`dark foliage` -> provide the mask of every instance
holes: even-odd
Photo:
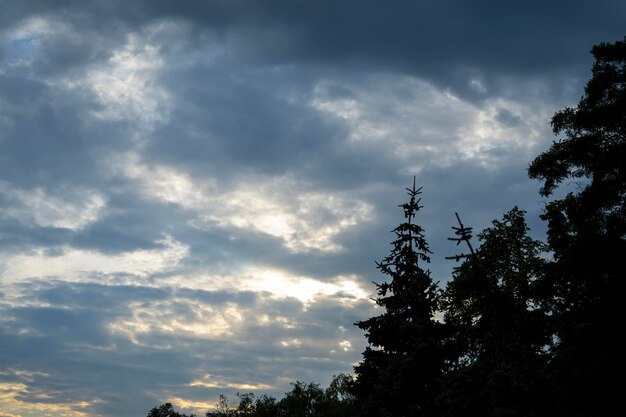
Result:
[[[626,394],[625,371],[626,337],[621,329],[626,318],[621,302],[626,290],[626,154],[626,39],[610,44],[599,44],[592,49],[595,62],[585,93],[576,108],[567,108],[555,114],[551,123],[555,134],[563,134],[564,138],[554,143],[550,149],[535,159],[529,167],[529,176],[545,181],[541,193],[549,196],[561,182],[570,179],[580,179],[579,191],[554,200],[547,205],[544,218],[549,224],[549,243],[556,260],[550,277],[545,283],[544,300],[558,324],[558,343],[553,364],[559,382],[562,414],[580,416],[608,415]]]
[[[538,306],[536,286],[543,278],[547,263],[541,256],[546,249],[544,244],[529,237],[523,211],[515,207],[478,236],[481,244],[478,250],[466,260],[447,287],[442,305],[451,336],[447,343],[455,355],[444,381],[444,391],[438,399],[440,416],[523,416],[546,415],[549,389],[549,379],[546,368],[552,333],[549,318]]]
[[[171,403],[166,403],[158,407],[153,407],[148,414],[147,417],[197,417],[192,414],[188,416],[188,415],[176,412],[173,407]]]
[[[440,293],[430,277],[430,272],[421,267],[421,263],[428,263],[430,251],[426,242],[423,230],[413,219],[421,207],[419,196],[422,191],[414,186],[408,190],[410,201],[400,206],[404,212],[405,221],[392,231],[396,235],[390,255],[377,264],[378,269],[391,280],[377,285],[378,297],[375,302],[385,310],[383,314],[357,323],[366,333],[369,345],[363,354],[363,361],[355,367],[356,375],[355,394],[360,400],[361,414],[365,416],[399,416],[428,415],[432,407],[433,400],[439,393],[444,360],[442,348],[442,324],[435,320]]]
[[[352,378],[344,373],[333,377],[329,387],[325,389],[314,383],[303,383],[298,381],[292,384],[292,390],[286,393],[284,397],[280,400],[268,395],[262,395],[257,397],[252,393],[237,393],[238,401],[232,404],[226,396],[221,394],[214,410],[206,411],[206,417],[351,417],[355,415],[356,402],[351,392]],[[147,417],[196,417],[177,413],[169,402],[151,410]]]
[[[319,384],[298,382],[292,383],[292,390],[286,393],[282,400],[277,400],[273,397],[265,395],[255,399],[253,393],[243,394],[238,394],[239,402],[238,406],[228,406],[228,399],[222,396],[218,403],[216,411],[207,412],[207,417],[229,417],[240,416],[263,417],[348,417],[353,415],[354,399],[348,390],[352,382],[352,378],[343,374],[334,376],[328,389],[322,389]]]

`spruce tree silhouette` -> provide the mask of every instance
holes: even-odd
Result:
[[[383,275],[390,277],[390,281],[377,285],[376,303],[386,310],[382,315],[355,323],[365,332],[369,345],[363,353],[363,361],[355,367],[356,374],[355,393],[361,404],[361,416],[428,416],[434,399],[439,394],[443,363],[441,325],[435,318],[440,293],[430,276],[430,272],[422,268],[421,264],[430,262],[430,251],[424,236],[424,231],[413,219],[421,208],[420,201],[421,188],[415,189],[415,178],[413,188],[407,188],[410,201],[399,206],[404,210],[405,221],[393,230],[396,237],[390,255],[376,265]]]

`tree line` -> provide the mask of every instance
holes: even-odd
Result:
[[[577,106],[558,111],[550,121],[557,140],[529,164],[528,176],[542,182],[540,194],[549,199],[541,218],[547,222],[547,243],[531,238],[523,210],[515,206],[472,239],[472,231],[458,219],[452,239],[461,251],[451,257],[460,262],[444,289],[432,281],[428,268],[431,253],[418,219],[421,188],[408,187],[408,201],[401,205],[405,219],[393,232],[395,236],[390,254],[376,265],[386,280],[377,285],[377,303],[384,313],[355,324],[364,331],[369,344],[353,376],[337,375],[328,388],[296,381],[283,399],[242,393],[233,405],[223,396],[214,411],[206,412],[207,417],[248,416],[340,417],[430,417],[482,416],[497,417],[596,417],[612,415],[626,396],[626,310],[623,304],[626,286],[626,37],[621,41],[594,45],[592,75]],[[166,404],[151,410],[147,417],[187,417]],[[579,181],[577,190],[555,197],[566,181]]]

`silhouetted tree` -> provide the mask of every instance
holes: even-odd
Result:
[[[279,415],[279,406],[278,401],[274,397],[266,395],[262,395],[256,399],[254,406],[254,417],[275,417]]]
[[[226,396],[221,394],[215,409],[206,413],[206,417],[239,417],[243,416],[256,417],[353,417],[355,402],[350,390],[352,378],[342,373],[333,377],[329,387],[325,390],[321,388],[319,384],[311,383],[307,384],[299,381],[292,383],[292,390],[286,393],[284,397],[280,400],[268,395],[263,395],[257,398],[253,393],[237,394],[239,401],[237,405],[230,402]]]
[[[239,416],[251,416],[255,415],[255,395],[252,393],[242,393],[244,394],[236,393],[239,399],[239,403],[237,407],[237,411]]]
[[[235,409],[230,403],[227,396],[223,395],[220,395],[217,401],[215,406],[215,410],[207,411],[206,413],[206,417],[235,417],[237,414]]]
[[[147,417],[195,417],[194,413],[188,416],[185,414],[179,413],[175,411],[171,403],[166,403],[158,407],[155,407],[149,411]]]
[[[621,42],[597,44],[592,50],[595,61],[584,95],[576,108],[567,108],[556,113],[551,121],[554,134],[565,135],[530,164],[529,177],[543,180],[542,194],[549,197],[566,179],[579,180],[578,190],[548,203],[543,217],[548,221],[548,241],[556,259],[551,276],[544,283],[544,306],[553,314],[558,325],[558,341],[553,365],[561,388],[562,414],[570,416],[607,416],[614,407],[621,407],[621,399],[626,396],[625,363],[626,339],[622,328],[626,318],[622,304],[626,287],[626,129],[626,38]]]
[[[329,408],[328,417],[354,417],[357,405],[356,400],[352,391],[354,381],[351,376],[344,374],[340,374],[335,376],[334,376],[329,386],[325,391],[326,401],[329,403],[328,410]]]
[[[236,393],[239,400],[238,405],[231,404],[227,397],[221,394],[217,402],[215,410],[207,411],[206,417],[228,417],[251,416],[256,416],[255,403],[255,395],[252,393]]]
[[[325,399],[324,390],[317,384],[312,383],[306,384],[298,381],[292,384],[293,388],[290,392],[286,393],[285,397],[281,400],[279,406],[280,416],[288,417],[320,417],[325,415]]]
[[[477,251],[467,258],[446,289],[443,304],[445,322],[453,332],[448,344],[457,355],[445,378],[443,394],[438,399],[439,413],[443,416],[526,416],[543,415],[551,409],[547,407],[549,379],[546,372],[547,350],[552,340],[548,317],[537,306],[535,284],[544,277],[546,262],[542,256],[546,249],[545,245],[529,237],[523,211],[515,207],[478,235],[481,244]]]
[[[424,230],[413,220],[419,209],[421,189],[416,189],[414,184],[412,188],[407,188],[410,201],[402,205],[405,221],[393,230],[396,237],[390,255],[377,264],[378,269],[391,280],[377,285],[378,297],[375,302],[386,310],[381,315],[356,323],[365,332],[369,345],[364,352],[362,362],[355,367],[356,374],[355,393],[361,406],[361,414],[367,416],[424,416],[429,414],[433,400],[439,394],[443,363],[442,344],[442,324],[435,320],[440,293],[430,276],[430,272],[422,268],[420,264],[429,262],[430,251],[424,236]]]

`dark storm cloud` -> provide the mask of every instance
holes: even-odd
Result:
[[[0,108],[4,117],[11,122],[3,124],[0,142],[0,175],[3,179],[24,187],[32,187],[44,182],[51,185],[68,182],[77,185],[95,180],[97,163],[103,143],[113,148],[118,144],[120,133],[115,127],[111,128],[105,124],[96,127],[89,124],[89,110],[97,110],[98,105],[91,99],[75,92],[52,86],[45,82],[16,74],[1,74],[0,79]]]
[[[107,206],[97,220],[85,227],[72,233],[71,244],[79,248],[92,249],[111,254],[115,253],[140,249],[153,249],[161,246],[157,242],[162,238],[164,233],[172,233],[177,230],[184,233],[190,229],[185,223],[187,219],[185,213],[181,213],[179,208],[149,201],[138,196],[135,189],[127,190],[116,190],[115,185],[111,185],[112,190],[107,195]],[[105,182],[104,186],[110,185],[109,181]]]
[[[165,1],[149,2],[129,8],[136,13],[125,13],[138,19],[156,19],[166,16],[187,19],[201,26],[226,28],[252,35],[248,41],[261,51],[260,56],[278,57],[291,56],[294,60],[331,61],[365,61],[370,65],[383,67],[401,65],[418,68],[426,62],[435,62],[438,68],[445,68],[451,63],[472,68],[493,68],[507,72],[532,71],[540,68],[569,66],[578,62],[581,49],[587,48],[590,37],[594,43],[621,35],[621,17],[626,10],[622,1],[603,1],[594,3],[558,1],[549,3],[534,1],[510,4],[489,0],[474,2],[394,1],[383,4],[375,1],[352,1],[336,2],[327,0],[318,2],[246,1],[185,2],[182,6]],[[290,40],[274,43],[265,42],[281,35]],[[534,50],[524,50],[531,44]]]
[[[15,222],[14,218],[0,220],[0,227],[3,233],[0,237],[0,245],[3,251],[19,251],[34,246],[52,247],[63,244],[71,240],[72,233],[69,229],[53,228],[34,228],[31,226]],[[8,207],[4,204],[3,207]]]
[[[194,68],[186,71],[168,74],[165,85],[177,91],[171,122],[156,131],[149,150],[155,159],[172,164],[178,164],[182,162],[193,170],[214,175],[225,171],[237,171],[244,167],[249,172],[257,170],[269,174],[281,173],[294,166],[300,166],[308,161],[333,156],[333,143],[341,137],[341,128],[311,113],[304,103],[290,103],[286,100],[290,94],[301,95],[303,91],[289,91],[280,83],[293,79],[296,69],[289,69],[255,73],[219,68],[219,73],[211,68]]]
[[[464,2],[402,1],[381,3],[376,1],[327,1],[306,3],[273,1],[267,2],[217,2],[209,6],[199,3],[191,3],[186,10],[178,8],[174,13],[191,20],[200,26],[224,26],[237,33],[249,54],[260,60],[279,63],[302,62],[329,64],[344,63],[357,70],[364,68],[409,72],[464,93],[472,93],[467,84],[470,78],[479,77],[486,81],[487,87],[493,86],[502,75],[534,75],[553,69],[575,68],[574,76],[588,68],[588,59],[581,58],[580,51],[589,49],[589,43],[609,41],[622,35],[622,17],[626,12],[626,6],[618,0],[597,3],[546,2],[534,1],[512,4],[495,1]],[[157,15],[174,11],[171,6],[149,7]]]
[[[496,87],[502,76],[511,75],[533,76],[554,70],[569,71],[570,75],[581,76],[588,67],[589,59],[581,54],[594,43],[611,40],[622,36],[622,17],[626,12],[626,6],[620,0],[607,0],[593,3],[560,1],[548,2],[533,1],[511,4],[488,0],[473,2],[394,1],[385,3],[361,0],[340,2],[326,1],[311,2],[253,1],[193,1],[176,4],[166,1],[152,1],[127,3],[107,2],[25,2],[11,7],[5,17],[6,22],[15,22],[30,16],[56,16],[73,24],[78,30],[103,31],[110,35],[138,29],[147,24],[170,19],[190,22],[194,28],[189,34],[191,41],[201,41],[203,32],[208,31],[237,49],[233,53],[250,60],[276,65],[300,63],[335,65],[339,63],[351,66],[353,70],[374,69],[408,72],[430,79],[434,83],[454,88],[460,92],[471,93],[468,83],[472,78],[479,78],[489,87]],[[91,52],[83,52],[84,45],[79,47],[68,40],[58,43],[62,49],[49,56],[61,65],[93,58],[97,45],[91,45]]]
[[[70,29],[46,38],[35,63],[45,69],[59,65],[59,72],[76,67],[79,61],[85,64],[105,61],[110,52],[111,40],[96,31],[114,27],[112,39],[122,39],[119,34],[168,19],[187,21],[193,25],[183,31],[185,48],[206,47],[206,39],[215,39],[219,48],[230,48],[227,60],[216,68],[191,64],[163,72],[159,79],[175,94],[170,122],[158,127],[149,146],[154,160],[203,167],[202,172],[240,171],[239,165],[269,173],[285,172],[294,166],[307,170],[326,184],[334,184],[349,178],[367,178],[373,172],[391,179],[390,164],[376,148],[340,146],[338,142],[345,134],[344,127],[309,111],[305,106],[284,101],[289,85],[295,86],[294,95],[306,94],[319,74],[297,75],[307,63],[320,63],[330,67],[347,60],[359,62],[351,71],[392,70],[425,76],[436,84],[455,84],[460,92],[471,90],[470,79],[476,78],[488,92],[493,84],[501,92],[505,87],[499,80],[504,76],[545,73],[546,69],[588,64],[577,39],[589,43],[589,38],[579,34],[587,28],[595,35],[612,28],[622,2],[608,2],[606,7],[593,7],[584,14],[575,5],[564,10],[551,4],[538,7],[528,4],[505,9],[498,2],[444,5],[430,2],[400,3],[383,7],[375,2],[359,2],[358,7],[348,2],[323,2],[305,6],[272,2],[261,4],[245,2],[191,2],[175,6],[168,2],[151,2],[122,8],[100,2],[87,10],[83,3],[60,2],[45,12],[40,4],[22,7],[16,16],[54,16],[69,23]],[[85,129],[82,115],[73,110],[99,106],[87,97],[75,98],[32,79],[5,79],[5,94],[9,100],[47,103],[15,117],[15,131],[8,134],[7,154],[22,167],[32,167],[30,175],[55,176],[47,167],[70,169],[89,175],[94,145],[124,136],[123,126],[111,124]],[[168,59],[183,58],[167,48],[181,42],[180,38],[167,39],[156,36]],[[266,70],[239,69],[254,67],[254,62],[287,65]],[[289,39],[289,47],[274,41],[268,31]],[[469,69],[458,85],[453,79],[460,67]],[[91,36],[71,34],[89,26]],[[226,30],[227,35],[200,35],[204,31],[218,34],[214,29]],[[28,153],[29,148],[47,149],[51,152]],[[522,53],[518,43],[534,46]],[[67,59],[67,54],[80,54],[81,60]],[[495,70],[495,78],[482,73]],[[363,169],[362,160],[367,160],[369,169]],[[253,55],[244,51],[249,44]],[[22,175],[22,168],[12,168]],[[54,101],[48,96],[63,97]],[[337,77],[354,77],[348,73]]]

